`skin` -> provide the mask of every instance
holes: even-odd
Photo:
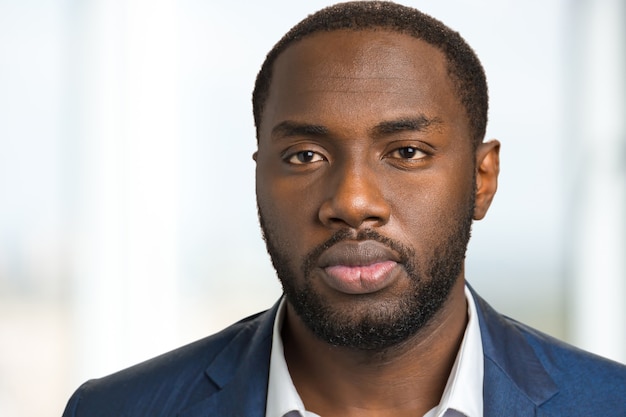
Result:
[[[302,265],[308,254],[340,229],[351,235],[346,247],[336,246],[333,253],[341,258],[341,251],[359,251],[358,233],[370,229],[411,249],[417,260],[429,260],[466,213],[474,192],[473,219],[482,219],[497,189],[499,142],[489,141],[472,148],[466,114],[456,95],[447,73],[445,58],[439,50],[411,36],[385,31],[338,31],[313,34],[286,49],[275,63],[273,80],[261,123],[258,150],[254,156],[257,163],[257,201],[264,221],[294,273],[289,279],[299,286],[305,279]],[[283,337],[287,362],[295,385],[307,409],[324,416],[420,416],[438,404],[468,322],[462,268],[446,300],[429,322],[409,339],[382,350],[364,350],[333,346],[314,335],[288,302]],[[323,265],[315,265],[309,278],[311,287],[336,313],[348,320],[358,320],[373,311],[384,311],[395,308],[397,299],[410,288],[410,279],[391,249],[387,255],[396,265],[380,280],[348,280],[359,266],[344,267],[337,278]],[[365,274],[376,272],[376,267],[364,266]],[[403,123],[408,120],[427,123]]]

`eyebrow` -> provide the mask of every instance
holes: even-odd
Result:
[[[328,135],[329,131],[327,127],[320,125],[311,124],[292,121],[283,121],[274,127],[271,132],[271,138],[276,139],[297,136],[319,137]]]
[[[423,115],[418,115],[420,116],[399,119],[381,122],[372,129],[371,133],[375,136],[383,136],[404,131],[413,131],[418,132],[427,131],[431,126],[443,124],[443,121],[437,117],[429,118]]]
[[[412,131],[419,132],[428,130],[431,126],[436,125],[443,124],[442,120],[437,117],[429,118],[423,115],[413,117],[407,117],[394,120],[384,121],[373,127],[370,132],[373,136],[378,137],[404,131]],[[271,137],[276,140],[277,139],[299,136],[316,137],[324,137],[329,135],[329,130],[326,126],[292,121],[288,120],[280,123],[273,128],[271,132]]]

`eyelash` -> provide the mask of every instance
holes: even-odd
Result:
[[[413,146],[404,146],[399,148],[398,148],[388,153],[387,155],[392,155],[396,153],[400,154],[398,159],[409,160],[419,160],[429,155],[425,152],[417,147]],[[402,151],[407,151],[405,150],[410,150],[411,153],[412,151],[412,155],[408,157],[402,155]],[[413,156],[418,155],[420,155],[421,153],[421,157],[417,158],[413,158]]]
[[[304,165],[326,160],[326,158],[318,152],[310,150],[302,150],[286,155],[284,159],[285,162],[295,165]],[[311,160],[306,161],[302,160],[305,156],[314,159],[316,156],[320,159],[316,160]],[[297,163],[294,158],[298,160]]]

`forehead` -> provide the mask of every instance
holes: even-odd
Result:
[[[301,114],[342,113],[347,118],[356,112],[377,114],[384,118],[386,113],[402,112],[437,113],[430,115],[439,117],[444,113],[454,113],[461,109],[447,70],[447,62],[443,53],[435,47],[412,36],[386,30],[335,30],[337,31],[315,33],[295,42],[281,53],[274,64],[272,80],[261,126],[261,136],[275,122],[274,118]],[[459,116],[450,114],[450,119]],[[389,113],[390,118],[398,115]]]
[[[287,47],[279,56],[275,64],[275,69],[281,67],[281,61],[300,62],[305,67],[313,70],[340,71],[350,70],[359,72],[364,75],[369,76],[386,73],[385,68],[390,64],[397,64],[402,63],[415,68],[423,65],[440,67],[445,65],[445,57],[439,49],[413,36],[385,29],[369,29],[357,30],[342,29],[326,32],[319,32],[309,35]]]

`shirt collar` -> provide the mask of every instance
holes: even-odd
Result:
[[[439,405],[428,412],[425,417],[444,417],[449,410],[454,410],[468,417],[479,417],[483,415],[483,396],[482,396],[484,364],[482,343],[474,299],[469,289],[465,286],[465,294],[468,306],[468,321],[462,342]],[[290,376],[284,355],[284,349],[280,331],[283,323],[286,309],[284,297],[280,303],[274,323],[267,397],[266,417],[283,417],[291,411],[298,411],[301,416],[313,417],[318,415],[306,411]]]
[[[483,394],[484,360],[481,336],[475,302],[470,290],[466,286],[465,291],[468,307],[468,321],[462,342],[439,405],[429,412],[425,417],[436,416],[445,416],[448,410],[454,410],[468,417],[479,417],[483,415]]]
[[[280,301],[277,314],[274,322],[269,375],[266,411],[265,417],[282,417],[292,411],[298,411],[301,416],[316,416],[315,414],[306,412],[304,405],[294,385],[287,366],[284,354],[284,349],[281,334],[281,330],[284,320],[286,309],[286,301],[284,297]]]

